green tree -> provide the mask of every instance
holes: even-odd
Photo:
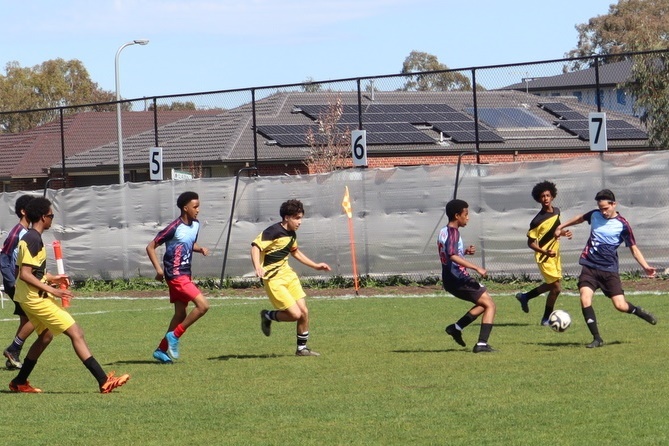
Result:
[[[320,92],[322,89],[322,85],[318,83],[315,83],[313,78],[311,77],[307,77],[303,82],[301,86],[301,88],[304,92],[311,93]]]
[[[59,58],[46,61],[31,68],[20,66],[18,62],[9,62],[5,68],[6,75],[0,75],[0,111],[12,111],[33,110],[65,106],[110,102],[115,100],[114,93],[100,89],[96,83],[92,81],[82,62],[75,59],[69,61]],[[55,119],[59,115],[57,110],[35,112],[4,114],[0,115],[0,132],[21,132]],[[66,109],[63,113],[68,114],[84,111],[103,111],[116,109],[114,104],[103,104],[73,109]]]
[[[190,101],[182,102],[176,101],[169,104],[159,104],[157,107],[158,110],[171,111],[194,110],[196,110],[196,106],[194,102]],[[154,107],[152,103],[148,108],[148,109],[153,111]]]
[[[456,71],[445,71],[450,69],[447,66],[439,62],[437,57],[427,53],[413,50],[407,57],[404,62],[402,67],[401,74],[407,75],[405,84],[402,90],[407,91],[471,91],[472,89],[469,78]],[[445,72],[427,73],[424,72],[444,71]]]

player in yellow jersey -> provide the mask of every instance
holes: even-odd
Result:
[[[296,322],[297,334],[297,356],[319,356],[320,354],[308,348],[307,343],[309,336],[309,315],[305,299],[306,295],[302,288],[299,278],[288,262],[289,254],[305,265],[317,270],[330,271],[330,266],[326,263],[317,263],[308,258],[298,247],[296,233],[300,226],[304,215],[304,206],[299,200],[292,199],[283,203],[280,208],[280,214],[282,221],[268,227],[252,242],[251,257],[255,273],[261,279],[265,290],[275,310],[262,310],[260,314],[262,332],[267,336],[271,335],[271,322]]]
[[[530,228],[527,234],[527,246],[535,252],[535,260],[544,279],[542,284],[525,293],[517,293],[516,297],[521,304],[521,308],[525,313],[529,312],[529,301],[542,294],[548,292],[543,315],[541,321],[541,325],[548,325],[548,318],[553,311],[557,299],[561,291],[561,283],[562,275],[559,239],[554,234],[556,229],[560,224],[560,210],[552,204],[557,195],[557,189],[554,183],[545,180],[535,185],[532,191],[532,196],[534,200],[541,204],[541,209],[530,223]],[[566,230],[561,233],[571,240],[572,236],[571,231]]]

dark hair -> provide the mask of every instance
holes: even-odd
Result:
[[[544,181],[536,184],[533,188],[531,193],[534,200],[540,202],[541,198],[541,194],[545,191],[549,191],[554,199],[557,195],[557,190],[556,185],[552,182],[548,181]]]
[[[469,207],[468,203],[465,200],[455,199],[448,202],[446,206],[446,212],[449,222],[455,220],[456,216],[461,213],[465,209]]]
[[[304,208],[302,202],[296,199],[291,199],[281,204],[280,210],[280,215],[283,220],[287,216],[294,216],[300,213],[304,214]]]
[[[27,205],[34,197],[30,195],[22,195],[16,200],[15,205],[15,211],[16,215],[20,218],[22,218],[22,216],[21,211],[25,211]]]
[[[181,193],[176,202],[177,207],[181,210],[183,210],[183,207],[187,205],[190,201],[195,200],[199,200],[199,195],[195,192],[189,191],[188,191]]]
[[[603,189],[598,192],[595,197],[595,200],[598,201],[606,200],[607,201],[614,202],[616,201],[614,193],[611,190],[607,189]]]
[[[48,214],[51,207],[51,201],[46,198],[42,197],[36,197],[31,200],[27,203],[25,210],[27,218],[31,223],[35,223],[39,221],[42,217]]]

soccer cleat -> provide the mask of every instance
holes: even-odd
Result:
[[[164,336],[168,343],[168,352],[172,359],[179,359],[179,338],[176,337],[173,332],[169,332]]]
[[[656,325],[657,321],[655,317],[650,313],[646,311],[642,308],[637,306],[636,311],[636,315],[652,325]]]
[[[528,300],[527,300],[522,292],[520,292],[515,295],[516,298],[520,303],[522,311],[526,313],[530,313],[529,312]]]
[[[273,322],[266,317],[266,316],[269,312],[266,310],[261,310],[260,314],[261,322],[260,320],[261,326],[261,331],[262,331],[264,335],[269,337],[271,333],[271,322]]]
[[[544,326],[548,326],[549,328],[550,324],[550,323],[548,319],[542,319],[541,321],[541,325]]]
[[[604,345],[604,341],[600,338],[595,338],[591,343],[586,345],[586,348],[594,348],[601,347]]]
[[[454,324],[450,324],[452,325],[447,326],[445,330],[446,333],[451,336],[456,343],[464,347],[466,346],[466,344],[462,337],[462,335],[461,331],[456,328]]]
[[[42,390],[38,388],[32,387],[28,381],[24,384],[17,384],[12,381],[9,384],[9,388],[11,392],[22,393],[42,393]]]
[[[488,352],[495,352],[496,350],[492,348],[489,344],[485,343],[487,344],[476,344],[473,349],[474,354],[475,353]]]
[[[120,376],[115,376],[115,372],[111,371],[107,376],[107,380],[100,388],[100,393],[106,394],[111,392],[115,389],[119,387],[124,385],[130,378],[130,374],[124,374]]]
[[[298,349],[295,354],[297,356],[320,356],[320,353],[313,351],[306,347],[302,349]]]
[[[3,351],[3,355],[7,358],[6,365],[8,369],[19,369],[23,366],[19,358],[19,352],[14,352],[7,349]]]
[[[156,349],[153,353],[153,358],[160,362],[164,364],[172,364],[173,362],[166,352],[161,351],[160,349]]]

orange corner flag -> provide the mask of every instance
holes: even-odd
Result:
[[[345,186],[345,194],[342,203],[343,208],[349,218],[352,218],[352,211],[349,193],[349,191],[347,186]]]

